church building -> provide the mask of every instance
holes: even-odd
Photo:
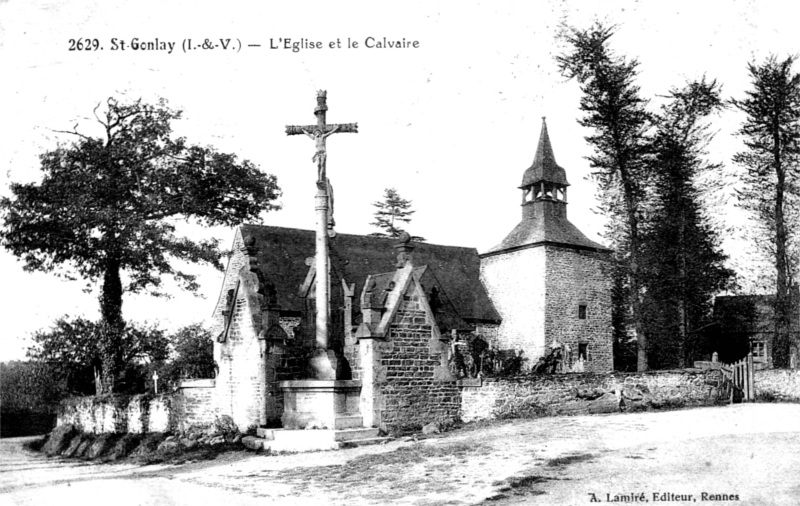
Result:
[[[528,371],[556,348],[563,352],[559,372],[601,372],[613,370],[609,250],[585,237],[567,218],[567,172],[557,164],[544,122],[533,162],[522,176],[521,221],[497,246],[480,255],[475,248],[412,243],[407,235],[397,239],[332,233],[328,245],[327,277],[316,271],[315,231],[243,224],[235,233],[233,248],[214,315],[218,326],[215,353],[218,371],[213,394],[214,411],[230,415],[240,427],[328,428],[369,427],[391,430],[419,427],[431,422],[459,417],[460,381],[477,381],[502,369],[502,358],[516,357]],[[303,380],[313,376],[308,359],[315,347],[317,283],[327,284],[329,349],[337,358],[331,362],[335,372],[328,383],[317,378],[316,386],[334,392],[330,413],[300,406],[311,394]]]

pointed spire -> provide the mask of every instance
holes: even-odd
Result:
[[[566,178],[566,172],[556,162],[549,136],[546,121],[546,117],[542,116],[542,127],[534,159],[532,164],[525,172],[520,189],[541,181],[551,182],[556,184],[565,186],[569,185]]]
[[[555,159],[551,143],[549,137],[546,121],[546,116],[542,116],[542,127],[536,153],[534,158],[533,165],[539,165],[550,164],[557,165]]]

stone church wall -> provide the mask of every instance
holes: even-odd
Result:
[[[254,370],[260,357],[259,350],[253,350],[254,345],[258,345],[257,341],[245,327],[243,322],[250,322],[244,313],[247,311],[244,291],[240,289],[235,304],[236,308],[224,343],[214,342],[214,358],[218,368],[213,403],[216,409],[232,416],[237,423],[246,423],[247,411],[253,411],[253,401],[256,396],[246,388],[248,384],[254,384],[242,371]],[[248,259],[242,250],[244,245],[240,230],[237,229],[226,274],[214,314],[215,326],[212,330],[215,336],[224,331],[224,321],[223,312],[226,308],[226,296],[229,290],[235,290],[240,269],[248,264]],[[239,406],[243,402],[251,408],[242,410]],[[257,418],[257,413],[252,413]]]
[[[607,267],[607,254],[555,246],[549,244],[481,258],[481,279],[502,320],[495,337],[491,335],[490,329],[479,329],[478,335],[487,334],[487,341],[502,350],[521,350],[526,361],[523,368],[528,369],[535,365],[538,358],[546,354],[554,341],[569,345],[574,360],[577,360],[580,344],[585,345],[588,356],[583,369],[587,372],[611,371],[613,367],[610,288],[611,282]],[[585,306],[585,319],[579,318],[579,306]]]
[[[242,283],[239,290],[231,323],[224,343],[214,343],[214,357],[219,369],[213,391],[212,405],[216,412],[230,414],[238,426],[243,430],[253,425],[264,424],[275,426],[281,418],[283,402],[283,393],[277,385],[279,381],[299,379],[305,372],[305,352],[295,334],[301,318],[295,316],[281,317],[278,322],[288,338],[285,343],[259,341],[253,321],[262,321],[261,310],[252,303]],[[221,294],[214,312],[215,327],[213,331],[216,336],[225,330],[223,312],[226,308],[226,295],[229,290],[235,290],[242,268],[249,265],[249,257],[242,251],[244,242],[241,231],[237,230]]]
[[[545,353],[544,315],[545,309],[545,248],[538,247],[519,250],[481,258],[480,277],[502,321],[497,331],[496,344],[499,349],[510,350],[522,350],[529,366]]]
[[[448,373],[446,365],[447,345],[433,336],[431,322],[420,300],[420,293],[409,290],[401,302],[392,322],[386,342],[380,343],[380,371],[376,371],[377,383],[376,390],[380,392],[376,403],[380,408],[380,428],[389,432],[400,432],[419,429],[428,423],[454,420],[458,413],[460,402],[460,396],[455,379]]]
[[[240,428],[245,429],[250,426],[259,424],[263,416],[261,411],[266,393],[266,372],[263,366],[262,356],[264,344],[258,340],[252,325],[251,309],[246,302],[245,290],[240,289],[225,342],[215,345],[215,357],[219,370],[215,389],[216,403],[221,411],[229,414]]]
[[[603,372],[613,370],[613,352],[611,312],[611,278],[608,270],[608,255],[601,253],[547,245],[544,249],[546,253],[546,280],[545,342],[549,346],[555,341],[569,346],[573,361],[577,361],[580,343],[586,344],[587,360],[584,364],[584,372]],[[579,306],[585,306],[582,320],[580,313]]]
[[[499,331],[500,325],[492,323],[479,323],[481,322],[475,324],[475,335],[491,346],[495,349],[499,347]]]

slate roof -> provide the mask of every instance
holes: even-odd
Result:
[[[526,205],[540,206],[532,216],[522,220],[506,237],[500,244],[492,248],[482,255],[488,255],[511,249],[517,249],[542,244],[550,244],[602,251],[612,251],[604,246],[589,239],[573,224],[564,216],[560,216],[554,207],[567,205],[562,203],[550,202],[537,202]]]
[[[489,256],[506,251],[544,244],[551,244],[600,251],[612,251],[602,245],[590,240],[574,225],[566,217],[566,203],[545,198],[523,204],[527,208],[523,210],[523,219],[506,237],[501,243],[480,256]],[[556,163],[544,117],[542,128],[533,164],[525,171],[520,189],[541,181],[568,186],[565,170]]]
[[[530,185],[541,181],[550,182],[565,186],[569,186],[566,176],[566,171],[556,163],[547,128],[545,119],[543,117],[542,128],[534,159],[532,165],[525,171],[520,188],[526,187]]]
[[[463,319],[493,322],[499,322],[500,318],[480,281],[480,261],[477,250],[472,248],[436,245],[425,243],[414,243],[413,262],[416,266],[428,265],[428,270],[459,314]],[[257,242],[259,264],[268,279],[275,285],[281,309],[287,311],[301,311],[304,303],[298,292],[309,269],[304,260],[314,255],[315,247],[315,233],[311,230],[255,225],[244,225],[240,227],[242,237],[253,236]],[[343,277],[347,282],[356,284],[354,306],[359,311],[358,302],[367,276],[394,271],[396,262],[395,239],[345,234],[338,234],[330,240],[331,268],[337,279]],[[433,287],[425,285],[427,292]]]

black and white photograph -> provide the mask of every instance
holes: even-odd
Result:
[[[0,315],[0,503],[12,505],[379,505],[438,506],[639,504],[797,505],[800,499],[800,47],[794,8],[785,2],[742,0],[648,2],[639,0],[427,1],[0,0]]]

